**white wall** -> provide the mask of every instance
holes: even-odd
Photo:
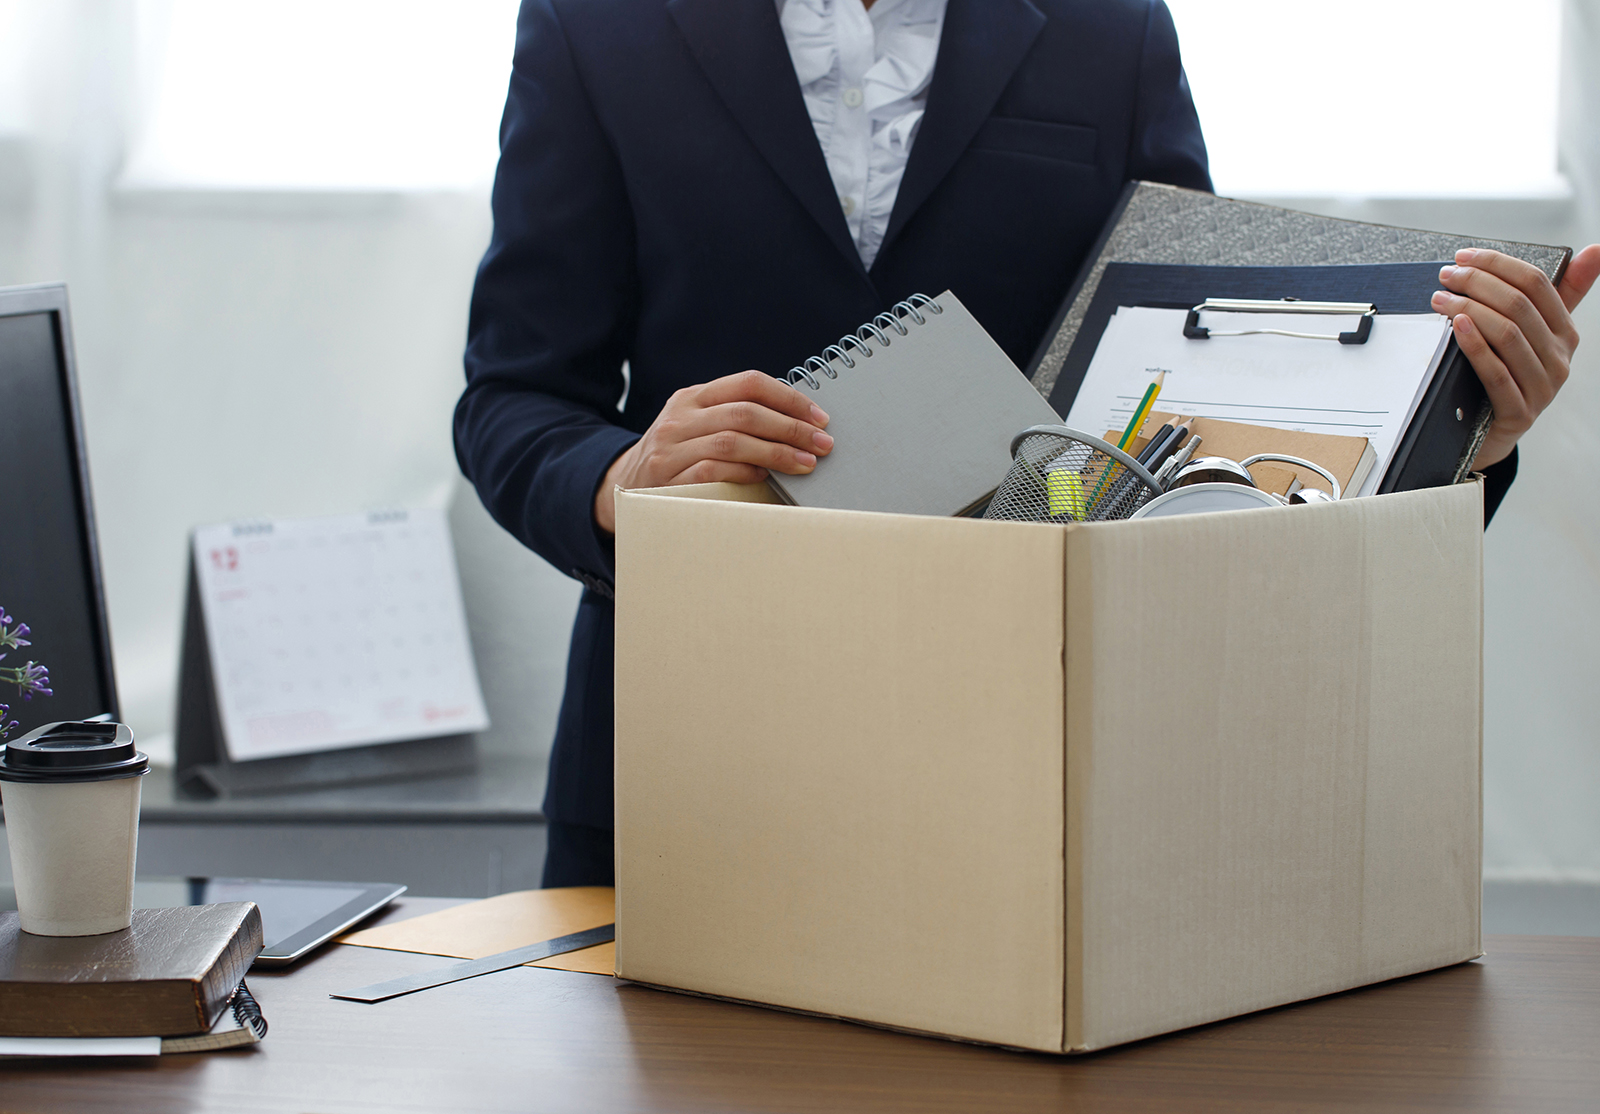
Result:
[[[1574,315],[1584,342],[1556,404],[1521,442],[1519,477],[1486,536],[1484,789],[1486,877],[1600,881],[1600,721],[1593,708],[1600,675],[1600,488],[1590,481],[1600,463],[1600,292],[1599,287]],[[1600,239],[1600,0],[1568,0],[1564,10],[1561,169],[1574,188],[1568,200],[1376,201],[1295,198],[1282,203],[1353,219],[1577,247]],[[1470,111],[1444,116],[1463,130],[1461,172],[1470,175],[1472,160],[1495,158],[1496,135],[1472,133]],[[1471,100],[1464,78],[1452,88],[1465,109]]]
[[[120,5],[79,0],[65,26],[70,60],[54,74],[50,118],[26,141],[0,135],[0,285],[63,278],[72,283],[81,379],[117,663],[128,719],[147,742],[170,731],[186,532],[195,524],[256,516],[304,515],[450,499],[476,645],[496,728],[488,746],[544,753],[553,723],[576,588],[500,533],[457,483],[449,436],[472,271],[490,230],[483,195],[247,196],[116,192],[111,186],[121,155],[117,73],[125,69],[108,32]],[[1600,721],[1589,708],[1600,666],[1600,499],[1591,474],[1600,459],[1600,295],[1579,316],[1587,341],[1559,404],[1525,441],[1521,476],[1486,540],[1486,869],[1495,876],[1600,877]],[[1576,188],[1572,201],[1374,202],[1296,199],[1299,207],[1411,226],[1577,245],[1600,236],[1600,0],[1568,0],[1564,101],[1564,170]],[[1471,102],[1470,84],[1441,67],[1441,102],[1419,109],[1463,129],[1462,162],[1494,157],[1494,136],[1475,136],[1447,105]]]
[[[84,409],[123,712],[140,736],[156,744],[170,731],[187,532],[197,524],[246,518],[312,515],[378,507],[461,502],[453,510],[486,683],[497,728],[488,744],[516,735],[538,752],[548,740],[576,592],[489,523],[470,490],[460,489],[450,442],[450,412],[461,385],[460,357],[471,276],[490,229],[485,196],[208,197],[111,191],[93,215],[93,237],[61,250],[0,256],[0,284],[66,277],[72,293]],[[493,624],[496,616],[522,633],[512,643],[535,658],[531,688],[500,679],[505,670],[507,635]],[[0,218],[0,244],[15,239],[31,213],[15,206]],[[503,580],[500,607],[483,600],[485,575]],[[540,586],[529,602],[514,581]],[[537,630],[525,630],[529,606],[537,614]]]
[[[1507,500],[1504,519],[1487,538],[1486,651],[1485,797],[1486,871],[1499,876],[1555,876],[1600,881],[1600,720],[1594,713],[1595,684],[1600,680],[1600,489],[1587,481],[1600,463],[1600,293],[1598,289],[1579,310],[1578,325],[1585,340],[1559,406],[1530,433],[1518,484]],[[1571,0],[1567,6],[1563,69],[1563,168],[1574,183],[1577,198],[1566,227],[1553,242],[1581,245],[1600,238],[1600,0]]]

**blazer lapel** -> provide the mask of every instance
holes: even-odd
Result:
[[[932,193],[976,134],[1047,20],[1029,0],[949,0],[925,115],[913,144],[878,259],[883,259],[887,249],[923,201]]]
[[[865,275],[797,81],[773,0],[667,0],[667,10],[720,98],[764,158],[845,256]]]

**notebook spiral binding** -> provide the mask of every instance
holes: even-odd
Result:
[[[882,347],[891,346],[891,332],[903,337],[908,335],[907,321],[917,325],[925,325],[926,319],[920,311],[924,308],[936,316],[944,311],[934,299],[924,294],[918,293],[893,305],[890,310],[879,314],[854,332],[841,337],[838,342],[825,348],[822,353],[789,370],[784,377],[789,385],[797,387],[803,382],[809,389],[816,390],[820,387],[819,373],[830,379],[838,379],[838,373],[831,364],[836,358],[847,369],[855,369],[856,361],[848,349],[854,348],[862,358],[872,358],[873,352],[870,342],[875,340]]]
[[[256,1000],[245,982],[241,981],[230,998],[230,1003],[235,1019],[242,1028],[247,1028],[259,1039],[266,1037],[268,1025]]]

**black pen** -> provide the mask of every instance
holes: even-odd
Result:
[[[1153,436],[1136,458],[1142,464],[1146,464],[1164,447],[1167,440],[1174,436],[1178,428],[1179,418],[1175,416],[1170,418]]]
[[[1181,448],[1188,438],[1192,428],[1192,418],[1174,427],[1172,435],[1166,438],[1156,446],[1156,451],[1151,454],[1148,460],[1143,462],[1151,473],[1157,470],[1166,459]]]

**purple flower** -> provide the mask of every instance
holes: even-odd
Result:
[[[18,669],[19,676],[16,683],[22,691],[24,700],[29,702],[35,694],[48,696],[53,694],[47,667],[31,661]]]
[[[31,661],[23,665],[0,668],[0,682],[16,685],[25,702],[31,700],[34,695],[53,695],[48,667]]]
[[[25,665],[0,667],[0,683],[15,684],[24,701],[30,701],[35,695],[52,696],[53,692],[47,666],[29,660]],[[27,638],[31,631],[26,623],[19,623],[0,606],[0,647],[8,650],[31,645]],[[6,721],[4,716],[10,711],[9,706],[0,705],[0,740],[19,724],[16,720]],[[0,661],[6,657],[6,653],[0,653]]]
[[[13,617],[5,613],[4,608],[0,606],[0,647],[15,648],[31,645],[26,636],[32,632],[26,623],[18,624],[14,629],[9,625],[16,621]]]

